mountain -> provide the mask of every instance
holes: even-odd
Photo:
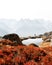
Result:
[[[48,21],[44,20],[40,19],[42,20],[35,20],[23,19],[25,20],[22,19],[18,21],[10,19],[11,20],[5,19],[0,19],[0,36],[2,36],[9,33],[16,33],[20,36],[30,36],[36,34],[38,35],[43,33],[46,32],[52,31],[52,21]]]

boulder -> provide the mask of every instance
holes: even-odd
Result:
[[[18,35],[13,33],[14,34],[8,34],[3,36],[4,39],[8,39],[15,43],[15,45],[22,45],[22,42],[19,36]]]

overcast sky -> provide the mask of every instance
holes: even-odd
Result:
[[[14,19],[19,20],[23,18],[24,19],[39,19],[52,20],[52,0],[0,0],[0,19]]]

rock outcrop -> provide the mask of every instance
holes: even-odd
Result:
[[[4,35],[3,38],[3,39],[7,39],[10,40],[16,44],[14,45],[22,45],[22,42],[20,38],[17,34],[6,34],[8,35]]]

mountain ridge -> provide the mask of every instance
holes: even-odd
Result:
[[[2,36],[6,34],[13,33],[15,33],[19,35],[20,36],[27,36],[37,34],[37,35],[47,32],[52,31],[52,21],[48,21],[41,19],[37,20],[39,19],[36,20],[24,19],[19,20],[19,21],[11,19],[10,20],[8,19],[0,19],[0,36]]]

